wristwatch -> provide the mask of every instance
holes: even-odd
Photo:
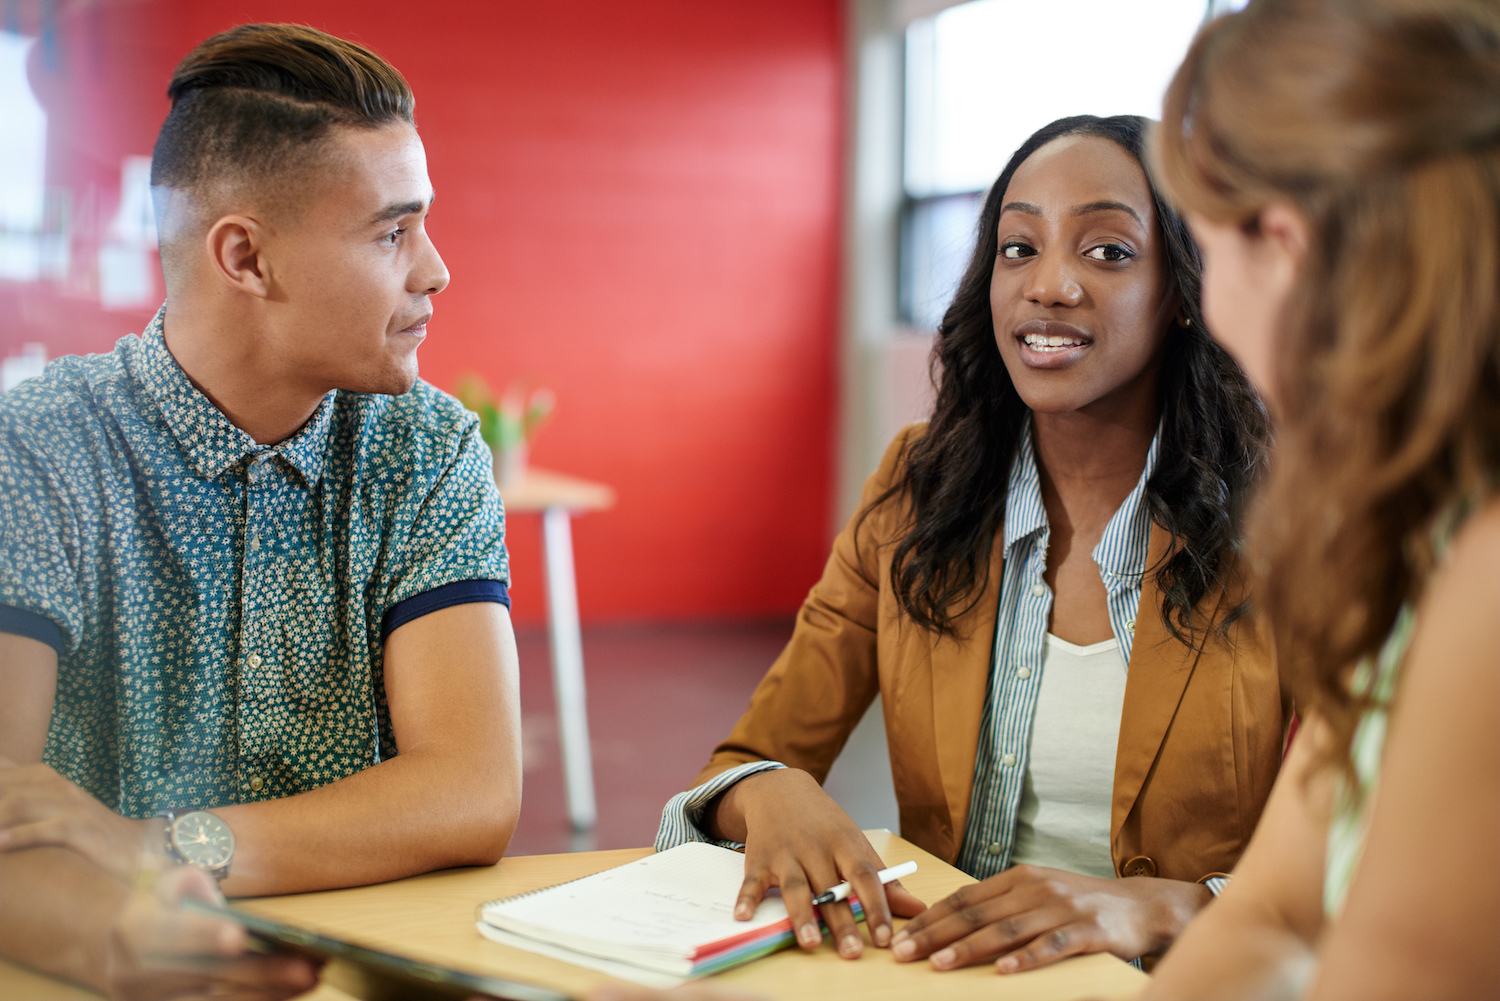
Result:
[[[222,881],[228,874],[234,854],[235,838],[227,823],[210,812],[198,810],[188,811],[169,810],[160,814],[165,826],[165,844],[168,855],[179,863],[196,866],[205,870],[217,880]]]

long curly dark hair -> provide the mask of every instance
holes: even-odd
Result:
[[[899,479],[866,510],[897,499],[907,504],[909,527],[894,548],[891,572],[894,593],[905,614],[922,627],[948,635],[987,586],[994,537],[1003,527],[1009,468],[1029,413],[1004,366],[996,340],[989,298],[991,276],[998,249],[998,219],[1011,177],[1027,158],[1050,141],[1073,135],[1097,136],[1116,143],[1143,164],[1147,120],[1137,116],[1077,116],[1058,120],[1037,131],[1016,151],[989,192],[978,221],[976,247],[939,329],[930,363],[936,391],[935,411],[924,433],[909,443]],[[1243,502],[1263,463],[1268,427],[1263,406],[1234,361],[1205,332],[1200,310],[1201,259],[1184,222],[1151,186],[1158,229],[1166,251],[1168,294],[1180,298],[1180,315],[1167,335],[1160,376],[1162,420],[1157,466],[1146,487],[1150,516],[1174,541],[1167,558],[1154,568],[1166,624],[1178,638],[1192,645],[1208,625],[1222,630],[1244,610],[1237,604],[1212,622],[1196,608],[1233,563]]]

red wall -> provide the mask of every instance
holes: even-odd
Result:
[[[748,617],[795,609],[825,559],[831,490],[842,58],[838,0],[547,0],[541,3],[444,3],[420,10],[389,0],[209,3],[140,1],[64,8],[60,48],[92,46],[92,72],[78,62],[62,69],[76,82],[75,105],[98,101],[117,128],[107,139],[59,119],[53,130],[72,129],[72,159],[107,165],[111,177],[123,153],[147,153],[166,104],[161,94],[174,61],[204,36],[246,20],[297,20],[363,41],[392,60],[411,80],[438,201],[428,227],[452,274],[420,356],[423,376],[445,389],[470,370],[499,387],[520,376],[557,390],[559,409],[534,446],[535,463],[611,483],[620,495],[617,509],[578,520],[575,535],[581,608],[586,619]],[[0,285],[0,354],[34,338],[72,350],[102,350],[148,315],[101,314],[73,304],[72,337],[45,328],[66,313],[55,293]],[[517,516],[511,526],[518,619],[539,622],[543,610],[536,522]]]

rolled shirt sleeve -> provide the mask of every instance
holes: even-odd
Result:
[[[742,779],[758,773],[785,768],[783,764],[773,761],[756,761],[742,764],[719,773],[697,787],[675,795],[665,805],[654,845],[656,851],[663,851],[687,842],[704,842],[735,849],[744,848],[743,843],[713,838],[702,829],[703,815],[710,803]]]
[[[6,413],[0,423],[0,605],[20,612],[0,622],[0,630],[32,635],[19,628],[5,628],[4,621],[33,624],[38,617],[57,626],[59,655],[76,648],[85,628],[86,606],[77,571],[80,557],[78,522],[61,479],[67,470],[55,468],[29,440],[15,413]]]
[[[408,533],[397,572],[392,577],[385,604],[388,610],[415,596],[461,581],[492,580],[510,587],[508,556],[505,545],[505,515],[501,497],[493,480],[491,452],[479,437],[477,419],[472,419],[464,429],[453,460],[434,483]]]

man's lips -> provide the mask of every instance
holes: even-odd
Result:
[[[1080,357],[1094,343],[1094,338],[1077,326],[1061,321],[1049,320],[1032,320],[1017,327],[1013,335],[1017,340],[1022,360],[1030,368],[1056,368],[1063,367]]]
[[[396,332],[410,335],[418,337],[425,337],[426,327],[431,318],[431,314],[428,315]]]

